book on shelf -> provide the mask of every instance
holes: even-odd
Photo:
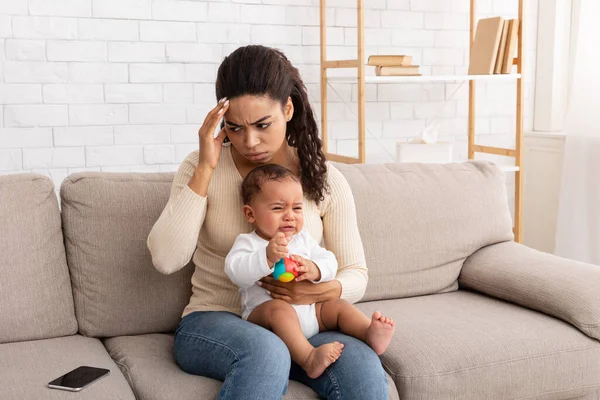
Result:
[[[419,69],[419,65],[400,66],[396,65],[394,66],[376,66],[375,70],[376,76],[420,76]]]
[[[509,74],[512,69],[514,55],[518,37],[519,23],[519,19],[505,19],[501,17],[479,19],[477,26],[470,56],[468,74],[473,75],[504,74]]]
[[[496,65],[496,61],[498,54],[498,48],[500,44],[504,22],[504,18],[500,17],[479,19],[475,33],[475,37],[472,45],[468,73],[470,75],[482,75],[493,74]]]
[[[411,65],[412,61],[412,56],[406,55],[373,55],[368,57],[368,65],[373,66],[407,66]]]
[[[506,45],[501,72],[501,73],[506,74],[510,73],[512,69],[513,61],[518,37],[519,25],[519,19],[511,19],[509,22]]]
[[[504,20],[503,23],[501,38],[500,43],[498,47],[498,51],[496,60],[495,64],[494,73],[497,74],[501,73],[504,60],[504,56],[506,49],[506,44],[509,30],[510,20]]]

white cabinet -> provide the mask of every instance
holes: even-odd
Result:
[[[524,139],[524,178],[523,209],[523,244],[544,252],[554,253],[555,248],[555,239],[560,185],[561,179],[565,135],[554,133],[527,132]]]

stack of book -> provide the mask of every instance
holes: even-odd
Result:
[[[412,65],[412,56],[404,55],[372,55],[374,56],[369,56],[368,65],[375,66],[375,70],[376,76],[420,76],[419,67],[418,65]]]
[[[479,20],[477,26],[471,53],[468,74],[473,75],[502,74],[506,74],[511,73],[518,35],[519,25],[519,19],[505,19],[501,17],[494,17]]]

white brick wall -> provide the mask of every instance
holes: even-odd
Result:
[[[34,61],[45,61],[46,51],[45,41],[41,40],[31,40],[7,39],[5,42],[5,55],[7,60],[16,60],[25,61],[29,60]]]
[[[237,47],[251,42],[281,48],[302,73],[316,112],[320,117],[318,0],[0,0],[0,173],[37,172],[53,177],[57,186],[70,173],[83,170],[122,171],[172,171],[197,144],[197,130],[214,101],[214,82],[219,61]],[[369,0],[365,2],[366,54],[410,53],[426,74],[465,74],[468,60],[468,0]],[[459,84],[443,83],[435,84],[367,85],[367,162],[392,162],[396,142],[412,139],[437,117],[440,123],[440,139],[454,141],[456,160],[466,158],[467,83],[450,99]],[[514,130],[515,83],[477,84],[477,130],[482,144],[512,146]],[[329,88],[330,148],[348,156],[356,154],[356,115],[357,85],[336,84]],[[328,0],[328,58],[353,58],[356,53],[356,11],[352,0]],[[538,0],[526,2],[528,18],[525,115],[526,129],[532,126],[535,43]],[[479,15],[517,16],[517,1],[479,0]]]

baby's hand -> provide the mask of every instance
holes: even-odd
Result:
[[[280,259],[286,256],[288,252],[287,248],[288,240],[282,232],[278,232],[270,241],[266,249],[266,254],[268,263],[270,268]]]
[[[298,265],[297,269],[298,273],[298,277],[294,280],[298,282],[305,280],[316,281],[321,280],[321,273],[318,267],[313,261],[305,259],[301,256],[297,255],[291,255],[290,258],[295,261]]]

